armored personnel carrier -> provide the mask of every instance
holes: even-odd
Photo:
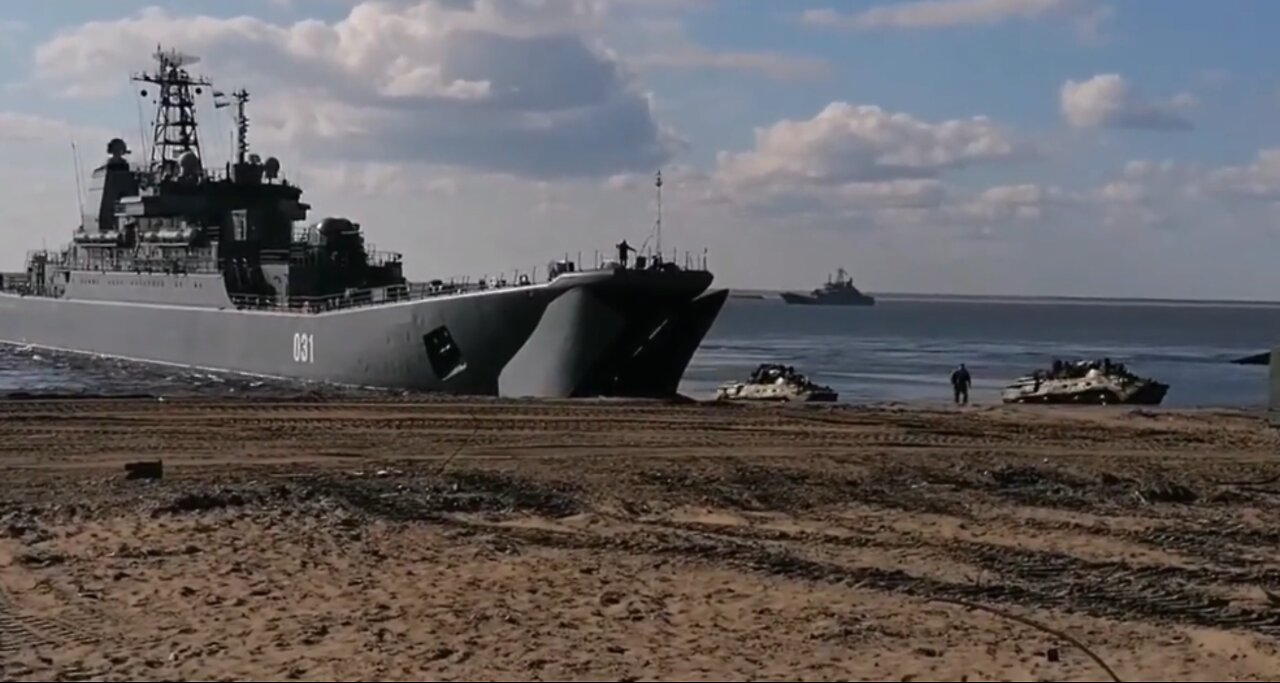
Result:
[[[717,400],[750,401],[791,401],[814,402],[833,402],[837,400],[837,394],[832,388],[814,383],[802,374],[795,372],[794,368],[777,364],[761,364],[753,371],[747,382],[729,382],[722,385],[717,392]]]
[[[408,281],[401,254],[373,251],[359,223],[339,216],[312,221],[300,186],[285,179],[279,159],[249,152],[246,90],[226,94],[187,69],[197,58],[157,48],[155,70],[132,76],[156,111],[149,145],[142,139],[144,160],[129,160],[129,146],[119,137],[106,144],[107,159],[92,171],[82,217],[65,248],[29,252],[25,272],[0,274],[0,342],[179,366],[298,380],[462,394],[550,397],[674,395],[684,370],[727,299],[727,289],[710,290],[713,275],[705,268],[637,256],[634,267],[620,248],[620,260],[588,269],[566,258],[552,263],[544,280],[519,272],[514,278]],[[207,161],[199,136],[197,97],[209,94],[216,109],[234,105],[237,139],[233,156],[221,171]]]
[[[1002,391],[1003,403],[1064,403],[1102,405],[1116,404],[1159,405],[1167,392],[1169,385],[1147,378],[1139,377],[1128,371],[1124,364],[1105,359],[1100,361],[1055,362],[1050,370],[1037,370],[1030,375],[1021,377]]]

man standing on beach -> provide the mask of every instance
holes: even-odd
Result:
[[[951,381],[954,391],[955,402],[958,404],[963,404],[967,405],[969,387],[971,384],[971,378],[966,366],[962,363],[957,370],[952,373],[951,377]]]

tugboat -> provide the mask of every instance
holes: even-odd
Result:
[[[789,292],[784,292],[780,295],[787,304],[814,305],[872,306],[876,303],[874,297],[863,293],[855,287],[844,268],[839,268],[835,280],[829,278],[827,283],[821,288],[813,290],[808,294]]]
[[[761,364],[752,373],[747,382],[728,382],[719,387],[716,400],[743,401],[774,401],[833,402],[837,400],[838,395],[831,387],[815,384],[802,374],[796,372],[793,367],[779,364]]]
[[[1128,371],[1123,363],[1113,364],[1108,358],[1100,361],[1055,362],[1051,370],[1037,370],[1030,375],[1021,377],[1003,390],[1002,397],[1004,403],[1066,403],[1096,405],[1160,405],[1168,390],[1169,385],[1147,378],[1139,377]]]

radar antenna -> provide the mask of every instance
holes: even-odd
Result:
[[[153,56],[158,63],[156,72],[144,72],[133,75],[131,80],[153,84],[158,87],[157,114],[154,123],[150,162],[152,171],[164,176],[181,173],[183,168],[181,160],[190,152],[197,160],[202,156],[196,120],[195,95],[202,94],[203,88],[212,85],[205,77],[192,77],[184,67],[198,62],[199,58],[171,49],[167,51],[158,46]],[[145,98],[148,92],[144,89],[140,94]]]

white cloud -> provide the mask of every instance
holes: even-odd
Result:
[[[643,69],[716,70],[754,74],[780,81],[825,79],[831,73],[830,64],[824,59],[786,52],[739,50],[712,50],[694,41],[689,34],[685,15],[690,7],[688,3],[673,1],[667,3],[633,2],[635,6],[621,9],[647,8],[648,12],[620,11],[614,0],[605,5],[610,20],[607,24],[609,42],[625,54],[627,63]]]
[[[1131,180],[1117,180],[1108,183],[1097,190],[1096,196],[1098,201],[1105,204],[1114,204],[1118,205],[1142,203],[1149,198],[1149,191],[1145,185]]]
[[[1131,160],[1125,164],[1122,170],[1122,176],[1126,179],[1137,180],[1161,177],[1176,173],[1180,169],[1180,165],[1171,160],[1156,162],[1148,160]]]
[[[902,30],[940,29],[967,26],[992,25],[1014,20],[1071,19],[1082,36],[1096,38],[1101,27],[1112,15],[1111,7],[1092,0],[917,0],[876,6],[850,15],[830,9],[810,9],[801,14],[802,21],[810,25],[849,30],[897,29]]]
[[[0,111],[0,145],[7,143],[48,143],[62,145],[69,145],[71,141],[90,142],[95,146],[100,142],[104,149],[111,133],[101,128],[80,125],[57,119],[35,115],[13,112]]]
[[[664,206],[711,207],[733,207],[732,199],[713,180],[710,174],[689,165],[676,164],[662,169]],[[643,198],[651,211],[656,211],[655,175],[630,173],[612,176],[604,181],[603,187],[616,197]]]
[[[751,150],[720,153],[710,181],[714,195],[747,211],[823,225],[882,227],[968,226],[1010,220],[1025,221],[1044,214],[1048,206],[1066,201],[1066,194],[1054,188],[1043,189],[1029,185],[995,187],[977,194],[959,190],[942,178],[970,166],[1011,164],[1030,158],[1035,152],[986,117],[931,122],[877,107],[835,102],[809,120],[784,120],[756,130]]]
[[[1178,162],[1168,159],[1160,161],[1133,160],[1126,163],[1115,178],[1087,193],[1088,202],[1102,213],[1102,226],[1112,229],[1168,228],[1183,225],[1204,225],[1203,218],[1196,216],[1195,212],[1209,209],[1201,201],[1210,198],[1203,188],[1206,170],[1197,165]]]
[[[809,80],[825,78],[830,74],[830,65],[822,59],[771,52],[725,51],[716,52],[695,46],[676,49],[668,49],[639,56],[631,60],[636,66],[687,69],[716,69],[758,73],[776,80]]]
[[[1196,187],[1197,193],[1222,198],[1250,199],[1271,202],[1280,202],[1280,148],[1270,148],[1259,151],[1253,163],[1245,165],[1224,167],[1209,171]]]
[[[940,122],[923,121],[904,113],[890,113],[878,108],[834,103],[810,120],[779,122],[757,130],[754,147],[745,151],[721,153],[710,180],[717,193],[750,216],[832,228],[880,228],[919,235],[946,234],[948,239],[1023,239],[1029,228],[1043,239],[1061,229],[1120,230],[1162,228],[1180,224],[1179,211],[1195,198],[1189,188],[1205,175],[1198,167],[1169,161],[1134,161],[1125,165],[1118,177],[1093,189],[1072,189],[1035,182],[1012,182],[971,190],[950,177],[973,165],[1011,165],[1027,157],[1032,151],[986,117]],[[1255,195],[1270,191],[1269,158],[1245,170],[1222,170],[1215,176],[1223,182],[1244,176],[1249,182],[1236,182]],[[1280,198],[1280,151],[1276,152],[1275,191]]]
[[[1117,178],[1091,193],[1093,204],[1102,211],[1102,225],[1113,230],[1159,228],[1182,239],[1217,242],[1234,239],[1246,244],[1269,238],[1280,222],[1280,148],[1261,149],[1251,163],[1210,168],[1198,164],[1173,161],[1134,160],[1126,164]]]
[[[387,197],[437,195],[452,196],[457,194],[459,186],[457,177],[429,169],[424,169],[420,172],[411,172],[396,164],[374,163],[339,163],[313,164],[305,166],[305,178],[301,181],[317,194],[336,193],[352,193],[367,197]]]
[[[1114,229],[1127,229],[1151,227],[1168,221],[1168,216],[1156,208],[1155,204],[1158,202],[1168,208],[1167,202],[1172,201],[1173,196],[1165,196],[1151,184],[1155,177],[1148,175],[1123,177],[1107,183],[1092,192],[1090,198],[1096,207],[1102,211],[1102,225]]]
[[[831,197],[837,205],[855,208],[885,208],[890,209],[927,208],[939,206],[947,196],[947,189],[940,181],[933,179],[896,179],[888,181],[864,183],[850,183],[837,187]]]
[[[180,16],[154,7],[126,19],[85,24],[63,32],[39,47],[35,59],[41,75],[63,84],[71,95],[91,96],[114,90],[126,71],[142,68],[157,35],[169,45],[204,58],[196,68],[227,84],[247,83],[255,93],[256,132],[296,148],[353,162],[423,162],[542,177],[592,176],[654,167],[668,157],[675,142],[655,121],[650,102],[621,62],[582,31],[600,21],[597,3],[430,0],[416,3],[360,2],[344,18],[331,24],[311,19],[281,26],[251,17]]]
[[[1097,75],[1082,82],[1067,80],[1060,89],[1060,104],[1062,113],[1067,122],[1074,127],[1094,127],[1139,128],[1159,130],[1190,130],[1193,125],[1185,113],[1197,104],[1190,94],[1182,93],[1165,102],[1146,101],[1122,76],[1113,73]]]
[[[43,117],[11,112],[0,112],[0,140],[25,142],[34,141],[49,141],[61,138],[70,139],[70,126],[64,122]]]
[[[987,221],[1040,221],[1052,207],[1061,206],[1077,203],[1080,199],[1056,186],[1045,187],[1037,184],[1025,183],[990,187],[956,206],[955,212],[962,216]]]
[[[813,118],[801,121],[783,120],[765,128],[756,128],[754,150],[737,153],[720,153],[716,175],[724,184],[744,188],[758,184],[825,185],[931,178],[950,168],[1018,159],[1028,152],[985,117],[928,123],[904,113],[889,112],[877,107],[836,102],[829,105]]]

